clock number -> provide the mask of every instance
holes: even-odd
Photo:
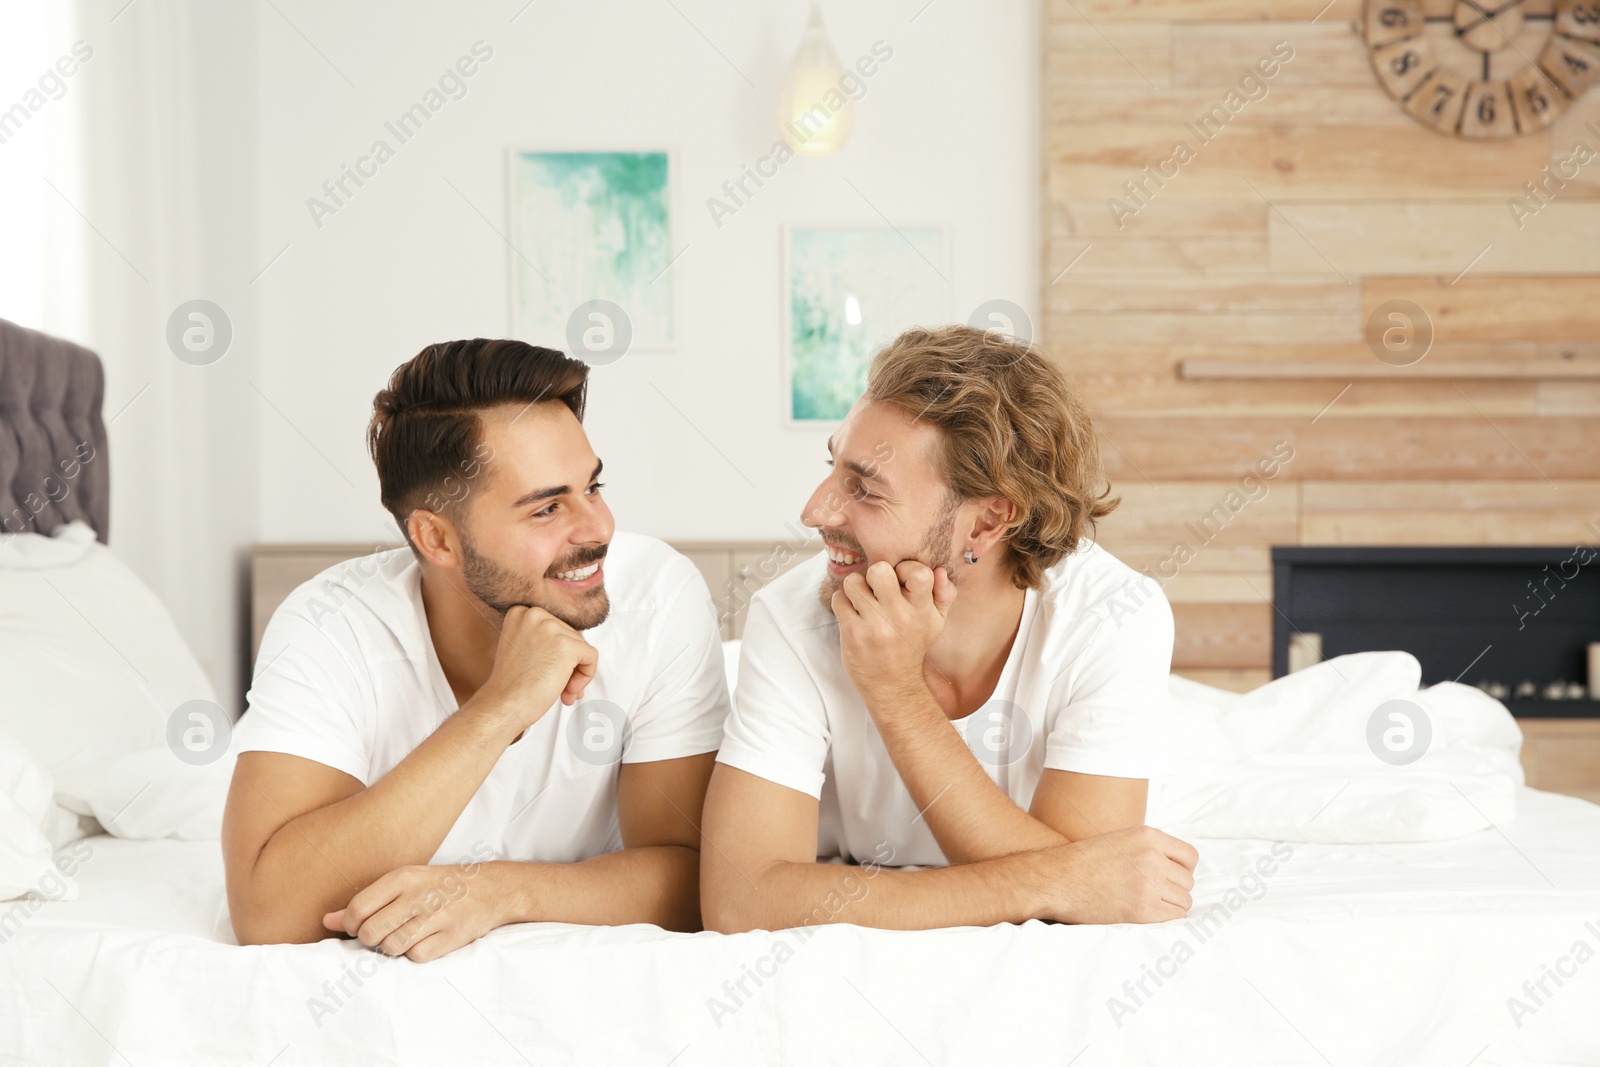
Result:
[[[1483,80],[1471,83],[1467,88],[1461,120],[1455,132],[1461,137],[1470,140],[1494,140],[1515,134],[1514,108],[1510,100],[1506,82]]]
[[[1366,0],[1363,17],[1365,39],[1369,49],[1416,37],[1423,32],[1425,13],[1422,0]]]
[[[1525,135],[1550,125],[1569,107],[1571,90],[1562,84],[1568,76],[1550,51],[1557,46],[1553,41],[1536,65],[1525,67],[1508,81],[1519,131]]]
[[[1558,3],[1554,28],[1556,34],[1575,39],[1591,42],[1600,41],[1600,3],[1591,0],[1574,3]]]
[[[1414,51],[1408,50],[1395,57],[1391,63],[1391,68],[1397,76],[1402,76],[1408,73],[1421,62],[1421,57]]]
[[[1583,95],[1600,77],[1600,45],[1568,36],[1558,36],[1552,37],[1536,64],[1560,89],[1565,96],[1574,100]]]
[[[1403,105],[1406,111],[1421,122],[1441,132],[1454,134],[1461,124],[1472,85],[1449,67],[1440,65],[1429,72]]]

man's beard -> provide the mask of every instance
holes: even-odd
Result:
[[[948,495],[939,513],[925,533],[922,544],[913,557],[932,569],[946,567],[950,582],[955,585],[959,581],[956,569],[951,564],[955,516],[961,500],[953,493]],[[833,594],[841,588],[843,579],[826,570],[818,590],[820,603],[831,612]],[[859,544],[837,540],[836,543],[858,554],[865,555]]]
[[[554,602],[540,602],[533,593],[533,583],[523,576],[504,567],[477,551],[465,527],[461,527],[463,560],[462,577],[469,591],[503,619],[512,606],[540,607],[579,632],[597,626],[605,620],[609,612],[609,597],[603,584],[583,593],[580,606],[574,609]],[[573,570],[603,559],[609,546],[602,545],[591,549],[580,550],[550,568],[546,576]]]

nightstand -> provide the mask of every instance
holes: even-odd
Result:
[[[1518,718],[1524,737],[1521,759],[1529,787],[1576,796],[1600,804],[1600,718]]]

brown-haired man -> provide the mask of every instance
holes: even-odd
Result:
[[[1092,525],[1116,504],[1105,499],[1093,427],[1059,371],[1035,349],[967,326],[905,332],[874,359],[865,392],[829,442],[829,473],[807,504],[803,521],[820,530],[827,550],[754,596],[744,633],[735,700],[706,803],[701,900],[707,927],[727,931],[840,922],[895,929],[1033,920],[1097,923],[1163,921],[1187,914],[1197,855],[1193,846],[1143,825],[1149,778],[1166,770],[1165,699],[1173,637],[1172,612],[1157,587],[1091,542]],[[817,860],[832,857],[871,868],[867,875]]]
[[[601,925],[643,922],[681,930],[698,929],[698,818],[728,702],[715,614],[704,582],[691,562],[652,538],[618,532],[599,492],[601,466],[581,426],[588,367],[555,351],[513,341],[480,339],[433,345],[399,368],[376,398],[368,437],[385,505],[404,530],[409,547],[340,564],[302,586],[277,610],[263,637],[247,712],[235,735],[238,758],[222,833],[232,920],[241,943],[312,941],[341,931],[389,954],[430,961],[505,923],[548,920]]]

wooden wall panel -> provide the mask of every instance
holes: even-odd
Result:
[[[1565,415],[1600,416],[1600,383],[1593,382],[1579,383],[1551,383],[1541,382],[1538,387],[1537,413],[1541,415]]]
[[[1223,94],[1215,87],[1185,87],[1155,89],[1134,77],[1133,84],[1095,84],[1093,93],[1085,93],[1083,82],[1061,78],[1046,85],[1046,106],[1055,113],[1079,123],[1107,122],[1181,125],[1200,116],[1216,105]],[[1292,93],[1272,93],[1235,113],[1229,125],[1244,128],[1293,124],[1303,126],[1410,126],[1414,122],[1381,94],[1375,96],[1364,86],[1300,86]]]
[[[1275,70],[1267,84],[1266,98],[1289,87],[1365,87],[1371,80],[1371,65],[1363,51],[1350,48],[1351,34],[1350,22],[1324,19],[1316,23],[1248,22],[1174,22],[1171,33],[1171,71],[1174,86],[1233,87],[1248,73],[1262,74],[1260,63],[1266,62],[1265,70]],[[1252,100],[1239,113],[1247,112],[1256,101]]]
[[[1116,490],[1121,502],[1099,540],[1109,547],[1123,543],[1168,545],[1180,539],[1213,541],[1230,547],[1292,543],[1299,517],[1298,488],[1294,483],[1261,478],[1258,474],[1242,487],[1239,480],[1149,484],[1136,478],[1124,481]]]
[[[1503,197],[1458,203],[1418,202],[1283,204],[1268,219],[1271,270],[1325,275],[1331,268],[1348,278],[1399,272],[1464,278],[1469,270],[1485,274],[1600,274],[1600,203],[1571,200],[1555,201],[1519,228]],[[1506,185],[1501,192],[1509,195],[1516,187]]]
[[[1209,603],[1192,604],[1176,603],[1172,605],[1176,633],[1173,660],[1173,669],[1196,668],[1271,668],[1271,623],[1273,609],[1268,601],[1254,603],[1219,604]]]
[[[1541,408],[1540,384],[1528,382],[1464,381],[1447,385],[1438,381],[1334,383],[1331,389],[1326,381],[1186,382],[1169,375],[1107,375],[1077,379],[1087,394],[1091,412],[1138,418],[1207,418],[1223,410],[1237,416],[1308,421],[1322,413],[1321,422],[1380,417],[1391,419],[1447,415],[1499,419],[1550,413]],[[1590,410],[1574,411],[1578,398],[1564,401],[1571,414],[1588,414]]]
[[[1359,341],[1361,337],[1360,321],[1348,313],[1323,313],[1277,314],[1260,311],[1232,313],[1179,313],[1152,311],[1135,316],[1120,312],[1057,315],[1047,325],[1054,335],[1085,343],[1111,342],[1192,344],[1214,338],[1220,330],[1238,342],[1256,345],[1310,344],[1322,341]]]
[[[1049,312],[1097,314],[1164,313],[1206,316],[1222,313],[1265,313],[1279,315],[1338,316],[1337,331],[1355,340],[1361,336],[1358,315],[1362,308],[1361,293],[1336,278],[1287,278],[1264,273],[1239,276],[1151,276],[1138,286],[1129,286],[1125,280],[1091,276],[1068,276],[1046,290],[1045,311]],[[1213,340],[1218,331],[1211,330],[1204,340]],[[1330,339],[1318,337],[1309,343],[1320,343]]]
[[[1377,84],[1355,26],[1360,0],[1045,0],[1042,339],[1094,413],[1108,473],[1124,504],[1102,524],[1098,539],[1123,560],[1160,578],[1178,622],[1175,670],[1208,683],[1241,689],[1265,681],[1270,665],[1273,544],[1600,544],[1600,378],[1584,377],[1600,366],[1600,161],[1588,163],[1539,201],[1528,199],[1528,183],[1547,184],[1546,168],[1581,144],[1600,155],[1600,88],[1542,134],[1479,144],[1439,136],[1411,121]],[[1426,356],[1412,368],[1383,365],[1369,346],[1369,318],[1391,299],[1423,307],[1434,337]],[[1192,524],[1282,441],[1295,450],[1261,500],[1247,503],[1214,538],[1196,539]],[[1201,137],[1195,127],[1279,41],[1295,49],[1267,88]],[[1194,155],[1158,182],[1148,170],[1171,158],[1180,140]],[[1543,25],[1530,23],[1519,46],[1536,49]],[[1430,15],[1449,16],[1453,0],[1424,0]],[[1181,567],[1171,564],[1178,542],[1197,549]],[[1547,12],[1552,0],[1530,0],[1529,10]],[[1219,367],[1249,377],[1216,378]]]
[[[1379,202],[1392,208],[1397,200],[1467,201],[1516,232],[1506,199],[1520,192],[1524,182],[1539,177],[1550,156],[1549,133],[1486,145],[1435,136],[1440,144],[1420,149],[1415,136],[1426,131],[1414,123],[1403,126],[1317,126],[1225,129],[1205,142],[1184,125],[1066,122],[1052,128],[1046,139],[1050,198],[1125,199],[1130,208],[1139,206],[1125,183],[1144,187],[1139,197],[1152,201],[1175,200],[1326,201],[1325,207],[1356,201]],[[1187,164],[1166,163],[1167,178],[1154,169],[1172,158],[1178,141],[1186,142],[1194,156]],[[1544,215],[1568,205],[1559,200],[1525,222],[1525,230],[1545,221]],[[1571,183],[1562,197],[1574,197],[1594,187]],[[1148,165],[1154,178],[1142,174]]]
[[[1267,234],[1256,235],[1227,234],[1213,237],[1144,238],[1135,236],[1102,238],[1090,242],[1074,239],[1052,240],[1047,251],[1052,260],[1074,265],[1072,269],[1078,275],[1111,273],[1124,274],[1150,269],[1182,273],[1218,273],[1263,272],[1268,268],[1269,255]]]
[[[1217,21],[1240,20],[1278,20],[1292,23],[1335,20],[1347,22],[1358,17],[1361,10],[1360,0],[1047,0],[1047,21],[1094,20],[1196,20]],[[1451,15],[1454,0],[1424,0],[1424,12],[1431,17]],[[1553,0],[1528,0],[1522,6],[1531,14],[1549,14]]]
[[[1523,340],[1559,341],[1583,337],[1600,337],[1600,277],[1589,275],[1557,275],[1500,276],[1473,273],[1454,281],[1448,277],[1370,276],[1362,280],[1363,320],[1387,300],[1408,299],[1428,312],[1436,340],[1518,341]],[[1600,232],[1590,234],[1591,241],[1600,240]]]
[[[1171,85],[1171,33],[1166,25],[1115,23],[1103,25],[1077,19],[1048,23],[1044,36],[1045,56],[1044,84],[1048,86],[1076,86],[1110,84],[1136,84],[1149,88]]]
[[[1238,418],[1219,413],[1202,419],[1104,417],[1099,424],[1104,438],[1112,443],[1105,461],[1115,479],[1198,480],[1237,478],[1282,441],[1296,452],[1288,468],[1291,477],[1322,479],[1412,479],[1430,481],[1480,477],[1507,479],[1585,479],[1600,469],[1600,436],[1594,421],[1582,418],[1509,418],[1500,420],[1454,417],[1407,419],[1382,418],[1299,420]]]
[[[1301,540],[1310,544],[1408,544],[1573,545],[1600,540],[1600,481],[1548,482],[1538,479],[1527,481],[1400,482],[1305,482],[1301,487]]]

